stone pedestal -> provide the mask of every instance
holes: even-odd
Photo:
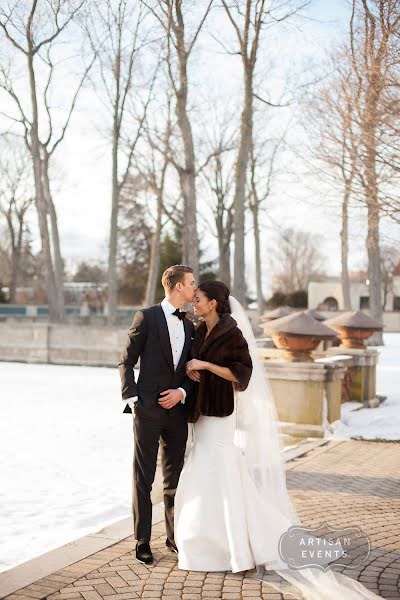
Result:
[[[275,360],[266,360],[264,364],[272,389],[283,432],[297,437],[324,437],[325,430],[324,426],[326,422],[330,423],[340,418],[342,391],[342,382],[346,370],[342,365],[332,361],[298,363]]]
[[[327,353],[330,356],[341,355],[345,354],[352,357],[351,374],[351,400],[366,403],[376,400],[376,368],[378,357],[378,352],[374,349],[368,348],[364,349],[334,348],[330,348]]]
[[[337,354],[333,356],[327,356],[326,352],[322,353],[319,353],[319,358],[317,353],[314,353],[314,358],[316,362],[323,363],[327,362],[332,364],[334,363],[345,368],[345,372],[344,376],[342,380],[342,393],[341,402],[350,401],[352,398],[352,374],[353,358],[345,354]]]

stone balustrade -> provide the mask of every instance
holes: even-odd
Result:
[[[59,324],[7,322],[0,323],[0,361],[8,361],[95,366],[109,366],[114,367],[118,364],[121,351],[126,341],[128,327],[118,328]]]

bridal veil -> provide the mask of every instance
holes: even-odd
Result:
[[[271,388],[258,352],[254,335],[249,319],[242,305],[235,298],[229,296],[231,313],[247,342],[253,363],[253,372],[249,385],[245,391],[236,393],[236,426],[234,442],[242,451],[250,482],[248,514],[250,533],[252,528],[258,534],[249,537],[255,541],[252,549],[260,577],[267,570],[274,571],[286,582],[300,590],[306,600],[371,600],[379,597],[358,582],[333,570],[326,564],[324,569],[312,566],[299,569],[291,567],[282,559],[278,550],[281,536],[287,532],[290,526],[302,526],[301,522],[288,494],[278,418]],[[284,592],[291,592],[266,579],[273,586]]]

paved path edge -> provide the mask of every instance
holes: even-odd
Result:
[[[5,597],[56,572],[66,568],[120,542],[133,535],[132,518],[128,517],[117,521],[96,532],[84,536],[0,573],[0,599]],[[341,443],[347,440],[318,439],[308,438],[289,448],[284,453],[285,462],[291,462],[318,448],[318,452],[323,452],[332,447],[329,443],[335,441]],[[152,525],[159,523],[164,520],[164,510],[163,501],[153,506],[153,514]]]

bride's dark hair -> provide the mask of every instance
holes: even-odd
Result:
[[[206,295],[209,300],[215,299],[217,302],[217,313],[220,315],[228,313],[230,314],[231,312],[229,301],[230,290],[223,282],[216,280],[206,280],[199,284],[198,289],[202,291]]]

